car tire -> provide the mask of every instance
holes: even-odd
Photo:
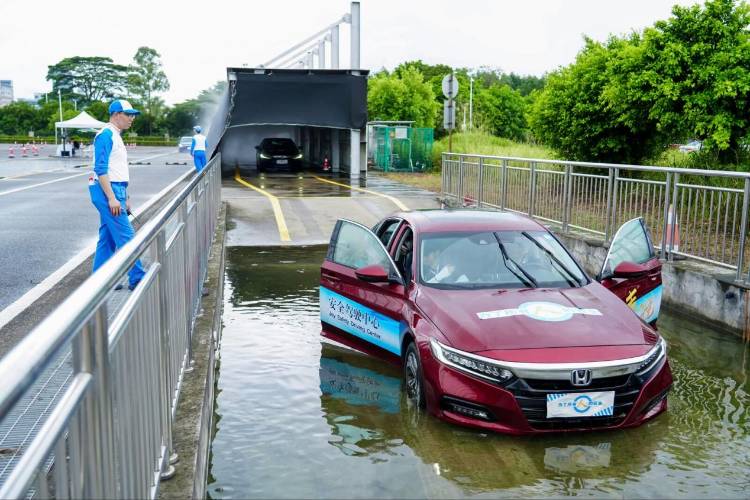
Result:
[[[403,374],[404,382],[407,398],[416,406],[421,409],[426,408],[424,389],[424,381],[420,357],[415,342],[410,342],[407,346],[403,360]]]

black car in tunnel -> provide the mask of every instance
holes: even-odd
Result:
[[[301,169],[303,161],[303,155],[293,140],[286,138],[264,138],[259,145],[255,147],[256,151],[256,165],[259,172],[264,172],[271,169],[289,169],[295,171]]]

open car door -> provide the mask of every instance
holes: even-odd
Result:
[[[371,230],[356,222],[340,219],[335,225],[326,257],[321,267],[320,296],[320,315],[324,334],[340,330],[372,345],[396,355],[401,356],[401,342],[406,326],[400,319],[404,303],[404,280],[380,239]]]
[[[662,293],[661,263],[656,256],[647,228],[642,218],[636,218],[625,223],[618,230],[613,239],[598,279],[603,285],[624,301],[645,321],[654,326],[659,315]]]

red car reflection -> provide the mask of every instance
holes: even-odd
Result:
[[[399,213],[382,221],[371,230],[353,221],[338,220],[321,271],[320,304],[323,336],[402,365],[406,393],[412,403],[448,422],[511,434],[631,427],[642,423],[665,411],[672,377],[667,358],[665,342],[654,329],[661,301],[661,267],[642,219],[630,220],[615,235],[598,279],[591,279],[552,233],[532,219],[510,213],[464,210],[434,210]]]

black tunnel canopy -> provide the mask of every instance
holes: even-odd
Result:
[[[365,126],[367,119],[367,71],[360,71],[358,76],[347,70],[289,70],[237,68],[229,68],[227,73],[236,75],[235,89],[229,126],[252,124],[276,124],[324,127],[347,129],[360,129]]]

